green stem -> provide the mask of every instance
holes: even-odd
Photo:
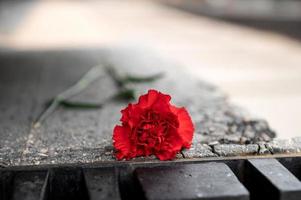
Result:
[[[103,107],[104,103],[94,103],[80,102],[76,102],[65,100],[60,102],[60,105],[67,108],[80,109],[99,109]]]
[[[163,77],[165,75],[162,73],[157,73],[159,74],[155,74],[150,76],[140,77],[138,76],[128,75],[123,78],[123,82],[124,84],[129,83],[141,83],[152,82],[158,79]]]
[[[122,80],[118,74],[117,73],[115,69],[115,68],[110,65],[106,65],[105,69],[106,69],[107,74],[111,77],[118,88],[123,88],[124,86],[124,84]]]
[[[118,92],[113,96],[105,101],[101,103],[95,103],[97,104],[82,102],[76,102],[68,101],[70,98],[78,94],[88,87],[88,86],[102,75],[102,71],[100,65],[98,65],[93,67],[74,85],[69,88],[58,95],[51,101],[47,107],[40,115],[36,121],[34,122],[33,127],[39,127],[57,108],[57,107],[61,105],[66,107],[75,108],[90,108],[88,109],[97,108],[101,108],[107,101],[114,100],[128,101],[135,98],[134,90],[126,87],[127,83],[136,83],[151,82],[156,80],[162,77],[163,75],[162,73],[151,75],[153,76],[142,77],[129,75],[122,77],[116,72],[115,68],[109,65],[105,65],[105,69],[107,73],[114,81],[118,88]]]
[[[61,102],[66,100],[76,95],[81,92],[86,88],[93,82],[99,78],[102,75],[101,70],[102,72],[100,65],[98,65],[91,68],[77,83],[61,93],[55,97],[49,106],[45,109],[34,123],[33,126],[35,127],[39,127],[56,109],[60,104]]]
[[[121,89],[119,92],[103,101],[104,102],[98,103],[80,102],[75,102],[66,100],[60,101],[60,105],[66,107],[66,108],[85,109],[98,109],[102,108],[105,104],[111,101],[120,101],[127,102],[131,100],[135,99],[135,93],[133,89]]]

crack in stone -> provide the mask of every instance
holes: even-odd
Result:
[[[33,136],[34,138],[34,134],[33,132],[35,128],[33,126],[33,121],[35,120],[36,116],[32,116],[33,118],[33,119],[29,126],[30,126],[29,130],[23,151],[22,151],[20,159],[19,164],[21,164],[26,156],[25,155],[30,152],[29,151],[30,141],[31,143]],[[34,111],[38,110],[38,108],[37,106],[39,102],[39,98],[41,95],[40,85],[41,85],[43,77],[43,73],[44,67],[41,67],[41,70],[38,71],[37,82],[36,87],[37,93],[36,98],[33,99],[34,104],[33,105],[31,109],[32,110],[31,113],[35,113]]]
[[[181,149],[180,154],[184,157],[182,158],[186,158],[183,152],[182,151]]]
[[[273,155],[274,155],[274,152],[272,151],[271,150],[268,146],[268,144],[266,143],[264,144],[265,148],[267,148],[268,151]]]
[[[215,146],[217,145],[208,145],[211,149],[212,153],[213,153],[219,157],[221,156],[217,151],[216,153]]]
[[[261,150],[261,148],[259,144],[256,144],[258,147],[257,153],[255,154],[259,155]]]
[[[269,149],[266,142],[264,145],[265,147],[270,153],[271,154],[273,155],[274,154],[270,149],[270,147]]]

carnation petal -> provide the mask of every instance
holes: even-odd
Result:
[[[178,132],[183,141],[183,147],[186,148],[190,148],[191,143],[193,136],[194,130],[194,126],[192,121],[187,111],[184,107],[180,108],[174,107],[176,106],[171,106],[171,109],[174,114],[177,115],[179,123]]]
[[[129,104],[125,109],[121,110],[122,116],[120,120],[120,121],[124,122],[128,122],[130,119],[130,111],[132,107],[132,104]]]
[[[159,93],[158,97],[156,101],[152,106],[152,109],[161,113],[168,112],[166,113],[171,112],[170,108],[169,104],[170,106],[170,96],[168,95],[164,95],[166,94]]]
[[[171,160],[175,157],[177,152],[175,151],[167,150],[163,150],[165,151],[160,151],[160,153],[157,153],[156,156],[158,158],[162,161],[167,160]]]
[[[152,106],[157,99],[157,98],[159,94],[159,92],[155,90],[149,90],[148,93],[139,97],[139,100],[137,105],[143,108],[144,110],[144,108],[148,108]]]
[[[126,127],[117,125],[118,126],[115,126],[113,133],[113,144],[117,151],[117,152],[116,156],[118,160],[120,160],[129,156],[131,152],[131,146],[129,136],[129,131]]]
[[[131,104],[129,104],[126,108],[121,111],[122,115],[120,121],[129,125],[132,129],[134,126],[139,120],[140,115],[142,111],[138,106]]]
[[[173,159],[180,150],[181,150],[183,142],[181,138],[178,134],[174,133],[169,133],[169,135],[166,139],[166,140],[162,145],[160,150],[154,153],[160,160],[169,160]]]

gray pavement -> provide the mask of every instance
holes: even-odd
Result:
[[[242,109],[228,103],[225,94],[212,85],[198,80],[185,74],[181,68],[172,63],[162,59],[153,52],[138,49],[120,48],[118,49],[93,49],[48,51],[36,52],[2,52],[0,56],[0,82],[1,104],[0,129],[0,162],[4,165],[30,165],[72,163],[85,163],[114,161],[112,142],[111,140],[113,127],[119,122],[120,110],[127,104],[119,102],[110,102],[101,109],[88,110],[59,108],[39,127],[33,127],[32,123],[45,108],[46,102],[78,81],[91,67],[101,63],[110,63],[117,69],[120,74],[132,74],[144,76],[164,72],[164,77],[152,83],[131,85],[141,95],[151,88],[154,88],[171,95],[173,103],[178,106],[185,106],[190,112],[196,128],[191,150],[185,150],[178,155],[177,159],[184,159],[223,156],[233,156],[294,152],[299,152],[299,139],[293,139],[294,147],[280,141],[271,141],[276,136],[265,120],[254,118]],[[100,102],[114,94],[117,89],[112,79],[103,70],[104,76],[102,76],[83,92],[71,99],[77,101]],[[133,160],[155,160],[154,156],[147,158],[138,158]]]

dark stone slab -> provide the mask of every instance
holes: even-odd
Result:
[[[249,195],[248,192],[235,176],[228,166],[222,163],[216,163],[199,164],[190,164],[178,166],[147,168],[141,168],[136,170],[136,174],[139,182],[144,192],[147,199],[182,199],[224,199],[222,200],[231,199],[249,199]]]
[[[35,171],[37,172],[31,171],[22,171],[24,172],[19,172],[15,174],[14,183],[14,189],[12,195],[12,199],[15,200],[21,200],[19,199],[26,200],[38,200],[43,199],[44,195],[45,196],[47,180],[47,171]]]
[[[47,187],[47,191],[48,193],[47,198],[51,200],[59,200],[72,199],[77,200],[84,199],[88,199],[88,194],[86,189],[83,175],[81,170],[79,169],[65,167],[67,168],[61,168],[51,169],[49,175],[49,181]]]
[[[0,199],[3,200],[10,200],[12,195],[13,187],[13,173],[9,171],[0,171]]]
[[[284,166],[293,174],[300,180],[301,180],[301,159],[300,159],[301,157],[297,156],[292,156],[294,157],[284,157],[278,158],[278,161]]]
[[[85,169],[84,172],[85,181],[88,192],[89,198],[91,200],[103,200],[107,199],[114,200],[121,199],[120,196],[118,182],[118,176],[114,168],[99,168],[97,169]]]
[[[120,111],[127,104],[120,102],[110,102],[101,109],[90,110],[70,109],[59,108],[38,128],[33,128],[31,124],[45,108],[45,103],[49,100],[74,84],[92,67],[99,64],[109,63],[114,66],[120,74],[131,74],[144,76],[164,72],[166,76],[155,82],[144,84],[132,84],[138,95],[146,93],[148,89],[154,88],[171,95],[173,103],[179,106],[185,106],[191,114],[196,130],[192,150],[182,152],[183,157],[194,158],[216,156],[212,149],[204,144],[214,143],[225,144],[231,143],[244,144],[270,140],[276,135],[270,129],[265,121],[252,118],[242,110],[228,103],[224,94],[212,85],[200,81],[185,74],[180,68],[169,62],[162,60],[152,52],[136,49],[121,48],[100,50],[93,49],[29,52],[0,52],[1,80],[4,84],[0,85],[1,94],[5,97],[0,100],[0,108],[6,113],[0,116],[0,134],[4,139],[0,141],[1,162],[7,165],[29,165],[107,161],[113,161],[112,132],[114,125],[119,123]],[[71,99],[75,101],[101,102],[115,93],[117,89],[116,85],[103,69],[103,75],[83,92]]]
[[[295,200],[300,199],[301,191],[301,182],[289,171],[281,164],[275,159],[249,159],[248,162],[247,169],[246,184],[251,194],[251,198],[256,199],[268,199]]]

